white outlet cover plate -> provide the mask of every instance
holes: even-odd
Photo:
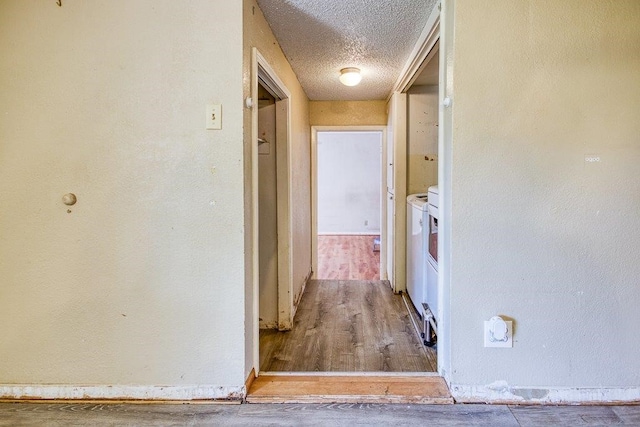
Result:
[[[502,342],[500,341],[491,341],[490,338],[489,329],[490,321],[484,321],[484,347],[503,348],[512,348],[513,346],[512,325],[512,321],[505,321],[507,328],[507,341]]]

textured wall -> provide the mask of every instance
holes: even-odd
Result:
[[[346,126],[369,125],[387,125],[387,120],[386,101],[311,101],[309,105],[309,121],[312,126]]]
[[[0,278],[0,382],[29,384],[244,385],[242,353],[244,282],[242,132],[242,59],[241,6],[235,2],[141,0],[133,2],[108,0],[51,2],[8,0],[0,2],[0,194]],[[222,131],[205,130],[205,104],[223,104]],[[77,194],[77,204],[68,208],[60,200],[68,191]]]
[[[640,339],[635,326],[640,322],[639,252],[640,248],[640,173],[640,119],[640,3],[635,0],[570,0],[561,2],[496,0],[491,2],[456,1],[453,111],[452,268],[451,298],[453,383],[483,385],[504,381],[509,385],[543,387],[637,387],[640,383]],[[515,340],[513,349],[483,349],[482,322],[498,313],[514,319]],[[599,163],[584,160],[599,156]]]

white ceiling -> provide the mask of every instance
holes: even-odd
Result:
[[[258,0],[258,3],[307,95],[312,100],[363,100],[386,99],[399,76],[437,0]],[[356,87],[347,87],[338,82],[339,70],[346,67],[359,67],[362,71],[363,81]]]

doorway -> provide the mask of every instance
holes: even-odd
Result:
[[[425,60],[428,53],[432,50],[434,43],[438,41],[440,33],[440,17],[438,12],[434,11],[428,21],[424,31],[419,40],[414,51],[403,72],[403,74],[394,87],[394,92],[401,93],[406,91],[411,85],[421,70],[422,64],[426,64]],[[313,388],[313,384],[320,384],[324,386],[325,382],[319,382],[309,376],[300,376],[301,372],[293,373],[290,368],[287,372],[281,372],[280,375],[272,375],[275,373],[264,372],[258,380],[263,380],[264,383],[277,384],[277,389],[282,390],[281,384],[276,381],[280,378],[286,384],[297,381],[302,383],[297,387],[304,392],[305,398],[309,401],[313,401],[313,393],[309,392]],[[450,355],[448,351],[450,346],[448,340],[445,344],[446,353],[438,351],[437,358],[437,372],[441,374],[443,378],[433,376],[435,372],[413,372],[415,373],[407,372],[403,375],[400,373],[392,372],[388,373],[388,378],[394,378],[400,383],[404,385],[410,382],[411,374],[426,378],[438,378],[446,388],[444,381],[447,377],[450,365],[449,361],[443,360]],[[381,273],[383,279],[387,279],[389,273],[386,267],[386,261],[385,238],[390,232],[386,230],[387,216],[386,202],[382,207],[382,222],[381,226],[382,230],[381,261]],[[337,130],[329,128],[314,127],[312,130],[312,171],[316,168],[315,160],[317,153],[315,152],[316,146],[317,130]],[[353,372],[353,376],[357,377],[359,382],[367,378],[375,378],[375,382],[380,380],[380,373],[368,372],[359,371],[361,372]],[[312,250],[313,272],[318,271],[318,249],[316,239],[312,239]],[[315,209],[312,209],[312,236],[316,236],[318,231],[317,224],[317,218]],[[310,355],[315,354],[325,348],[320,345],[312,345]],[[317,201],[317,189],[314,184],[312,194],[312,206]],[[387,135],[385,130],[384,135],[385,141],[383,151],[385,166],[387,161],[386,144]],[[316,368],[315,373],[324,377],[331,378],[327,372],[319,372]],[[381,192],[386,190],[386,177],[381,182]],[[443,288],[442,273],[439,280],[439,288]],[[323,396],[327,396],[327,390],[323,388],[323,391],[318,395]],[[442,127],[439,127],[438,131],[440,135],[438,139],[442,140]],[[342,378],[352,376],[342,372],[339,377]],[[438,168],[438,176],[443,175],[443,168]],[[322,312],[326,308],[321,305],[318,308],[318,312]],[[446,66],[442,60],[439,66],[441,70]],[[442,96],[444,86],[441,83],[439,91]],[[445,247],[445,245],[439,244],[440,253]],[[331,339],[340,340],[339,336],[331,336]],[[444,80],[442,70],[440,73],[440,80]],[[273,394],[282,394],[282,392],[275,390]],[[442,144],[439,144],[438,150],[442,150]],[[440,164],[442,160],[433,160]],[[445,316],[445,321],[444,326],[448,327]],[[443,240],[441,234],[438,240]],[[426,392],[421,394],[426,395],[431,394]],[[437,54],[441,57],[445,54]],[[385,127],[379,127],[384,131]],[[448,338],[446,332],[444,337]],[[441,342],[437,343],[440,347]],[[442,111],[439,112],[441,117]],[[448,261],[444,260],[443,264]],[[402,203],[406,203],[403,199]]]
[[[359,373],[394,375],[433,375],[436,368],[435,354],[424,347],[417,331],[417,322],[409,311],[402,295],[394,292],[387,280],[322,279],[317,277],[309,282],[299,304],[292,330],[287,332],[261,330],[261,372],[270,375],[290,372]],[[386,174],[382,174],[385,156],[386,126],[369,127],[312,127],[312,232],[314,272],[319,272],[318,240],[323,230],[345,233],[371,233],[371,229],[384,235],[384,207],[382,201],[386,195]],[[362,196],[364,185],[368,188],[368,197],[374,209],[365,214],[355,206],[367,197]],[[384,267],[385,245],[374,248],[373,243],[367,250],[382,252],[377,264]],[[340,179],[344,169],[349,169],[352,180]],[[323,213],[321,199],[323,194],[328,205]],[[369,162],[362,160],[368,148]],[[335,181],[346,181],[351,184],[342,186]],[[361,170],[354,164],[361,163]],[[326,182],[320,183],[324,175]]]
[[[258,181],[259,234],[259,321],[260,329],[278,329],[278,244],[277,239],[278,233],[277,220],[278,216],[277,203],[277,175],[276,112],[276,98],[259,81],[258,90]]]
[[[425,344],[437,351],[438,325],[440,324],[437,252],[438,220],[438,195],[439,107],[439,44],[437,40],[412,84],[403,91],[406,97],[406,161],[407,227],[407,255],[406,288],[411,304],[420,318],[420,332]]]
[[[252,71],[251,96],[247,101],[247,107],[251,108],[251,134],[249,151],[251,155],[251,181],[252,219],[251,223],[253,300],[252,304],[253,360],[254,370],[258,370],[260,365],[260,328],[290,329],[295,315],[292,294],[291,212],[290,193],[291,184],[290,143],[290,92],[263,56],[253,47],[252,52]]]
[[[318,267],[315,271],[315,279],[350,280],[380,280],[380,242],[382,213],[380,188],[382,151],[382,131],[335,131],[317,131],[317,165],[315,177],[317,184],[317,229]]]

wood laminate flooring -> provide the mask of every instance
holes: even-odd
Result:
[[[436,368],[430,362],[425,349],[413,325],[401,296],[394,294],[387,281],[358,281],[310,280],[299,305],[292,330],[287,332],[260,330],[260,343],[261,371],[311,372],[435,372]]]
[[[377,235],[318,235],[318,271],[316,275],[317,279],[348,280],[380,280],[380,251],[373,251],[373,242]]]
[[[164,426],[318,426],[456,426],[460,427],[477,426],[506,427],[531,426],[543,427],[552,426],[640,426],[640,406],[516,406],[473,404],[455,405],[379,404],[258,404],[228,405],[206,404],[181,405],[171,404],[108,404],[85,402],[61,402],[57,403],[0,403],[0,426]]]
[[[443,378],[436,376],[352,376],[266,375],[261,375],[255,380],[250,388],[246,399],[248,403],[396,403],[445,404],[454,404],[453,399]]]

